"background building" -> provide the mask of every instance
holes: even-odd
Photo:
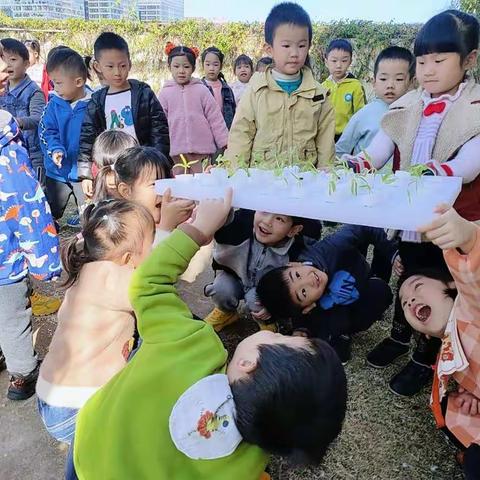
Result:
[[[4,13],[13,18],[43,18],[54,19],[77,18],[85,18],[85,0],[0,0],[0,8]]]
[[[141,21],[156,21],[165,22],[177,20],[184,18],[184,0],[138,0],[138,16]]]
[[[135,15],[136,11],[135,6],[135,0],[85,0],[85,18],[92,20],[105,19],[119,19],[131,16],[131,12]]]

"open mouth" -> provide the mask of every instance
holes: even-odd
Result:
[[[258,229],[261,234],[262,235],[266,236],[270,235],[270,232],[261,226],[258,226]]]
[[[421,304],[416,306],[414,312],[416,317],[420,322],[425,323],[429,318],[431,314],[431,306]]]

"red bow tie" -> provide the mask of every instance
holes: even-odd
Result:
[[[427,117],[432,115],[433,114],[440,114],[445,110],[446,106],[446,102],[441,101],[443,102],[433,103],[429,104],[425,109],[423,113],[423,115]]]

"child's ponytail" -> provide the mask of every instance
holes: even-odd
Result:
[[[119,198],[119,196],[115,193],[109,185],[115,184],[115,187],[118,183],[118,180],[114,165],[108,165],[110,166],[105,166],[99,170],[95,178],[94,185],[94,189],[93,202],[96,202],[113,198]]]

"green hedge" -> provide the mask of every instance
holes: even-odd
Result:
[[[1,37],[12,36],[20,39],[37,38],[46,50],[56,45],[65,44],[85,55],[92,54],[93,43],[97,35],[103,31],[115,31],[126,38],[130,46],[135,75],[150,82],[157,89],[163,79],[170,75],[166,69],[166,57],[163,51],[167,41],[197,47],[201,50],[214,44],[226,54],[224,72],[228,78],[232,78],[231,66],[236,56],[244,52],[255,59],[261,58],[264,43],[263,34],[263,24],[234,22],[218,24],[205,20],[190,19],[166,24],[119,20],[89,21],[74,19],[60,21],[54,20],[14,20],[0,13]],[[318,79],[323,79],[327,74],[322,58],[324,49],[331,39],[340,37],[350,39],[355,48],[355,56],[352,68],[354,74],[364,82],[371,80],[373,60],[381,49],[390,45],[398,45],[411,48],[420,24],[408,24],[380,23],[356,20],[314,24],[314,33],[311,55],[312,66]]]

